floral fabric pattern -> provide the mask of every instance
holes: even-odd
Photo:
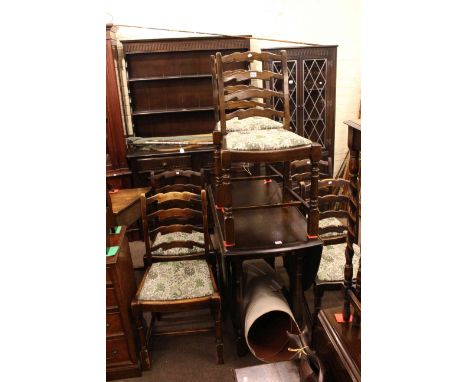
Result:
[[[343,223],[335,217],[330,217],[332,218],[327,218],[319,220],[319,228],[325,228],[331,226],[335,226],[339,227],[343,226]],[[336,232],[330,232],[320,235],[320,236],[324,238],[328,238],[341,235],[340,233]],[[347,234],[347,230],[343,230],[343,234]]]
[[[344,280],[344,272],[346,261],[345,255],[346,243],[339,243],[341,244],[329,245],[323,247],[322,255],[319,269],[317,275],[318,281],[337,281]],[[354,253],[352,262],[353,264],[353,278],[356,278],[359,265],[360,249],[356,244],[353,244]]]
[[[143,282],[144,283],[138,298],[140,300],[150,301],[159,300],[176,300],[194,298],[206,296],[213,294],[214,290],[211,279],[208,265],[205,260],[187,260],[189,261],[161,262],[152,264]]]
[[[155,239],[152,244],[152,247],[164,243],[168,243],[176,241],[192,241],[200,244],[204,247],[204,236],[202,232],[192,231],[191,233],[181,232],[175,232],[162,235],[161,233],[158,233]],[[204,251],[204,249],[199,247],[194,246],[193,248],[183,248],[183,247],[164,250],[160,248],[157,250],[152,252],[153,255],[161,256],[162,255],[185,255]]]
[[[269,130],[259,130],[245,131],[231,132],[226,135],[226,145],[228,150],[251,151],[261,151],[278,150],[301,146],[310,145],[311,141],[292,132],[284,129],[271,129]]]
[[[227,121],[226,122],[226,131],[229,132],[241,131],[256,130],[279,129],[283,128],[283,123],[279,122],[266,117],[256,116],[245,118],[240,120],[236,117]],[[219,121],[216,126],[216,130],[221,130],[221,125]]]

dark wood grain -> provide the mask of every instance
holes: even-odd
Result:
[[[266,107],[267,105],[266,103],[254,101],[249,101],[243,100],[241,101],[230,101],[225,104],[226,109],[250,108],[261,107]]]
[[[220,51],[226,54],[250,49],[250,40],[244,36],[239,38],[207,37],[164,39],[122,40],[126,64],[133,130],[136,137],[161,137],[204,134],[212,132],[216,121],[213,114],[214,106],[212,94],[210,55]],[[134,186],[149,185],[149,171],[159,172],[174,169],[191,169],[196,171],[213,168],[213,147],[206,145],[196,148],[184,145],[185,154],[179,152],[179,147],[152,146],[151,150],[129,149],[128,156],[129,164],[133,174],[132,179]],[[139,159],[161,158],[163,161],[146,161],[144,170],[139,168]],[[236,62],[228,64],[230,70],[243,69]],[[174,156],[189,156],[182,161],[170,158]]]
[[[281,60],[281,55],[277,54],[269,53],[262,53],[251,51],[246,52],[237,52],[226,55],[221,59],[223,63],[237,62],[254,61],[254,60],[261,61],[265,61],[278,59]]]
[[[109,235],[109,246],[119,246],[118,252],[114,256],[106,257],[106,379],[109,380],[141,376],[141,372],[140,363],[137,354],[138,350],[136,340],[133,334],[135,330],[135,322],[130,314],[130,304],[136,290],[133,268],[128,241],[126,237],[126,227],[122,225],[120,233]]]
[[[106,153],[108,157],[106,165],[106,176],[112,178],[111,182],[120,189],[122,184],[130,187],[130,176],[129,167],[126,158],[126,148],[122,118],[118,80],[116,74],[116,69],[114,63],[116,44],[111,23],[106,26]]]
[[[141,239],[140,224],[141,210],[140,212],[139,198],[142,193],[145,194],[149,192],[150,188],[148,187],[144,187],[142,188],[120,189],[118,192],[110,194],[110,198],[112,202],[112,208],[115,219],[115,225],[128,225],[127,235],[132,232],[137,236],[132,240]],[[131,240],[130,235],[129,238]]]
[[[360,327],[353,326],[352,323],[338,323],[335,318],[335,313],[341,313],[341,307],[331,308],[320,311],[318,324],[315,329],[313,335],[313,346],[324,364],[327,371],[327,381],[338,382],[345,382],[349,381],[357,382],[361,380],[361,332]]]

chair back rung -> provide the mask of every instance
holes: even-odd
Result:
[[[268,89],[258,89],[251,88],[244,90],[238,90],[230,93],[224,96],[224,99],[226,102],[232,100],[244,100],[252,98],[268,98],[273,97],[284,98],[283,92],[282,93]]]
[[[227,134],[226,121],[235,118],[242,119],[257,116],[281,121],[284,129],[290,130],[290,114],[289,101],[288,70],[286,53],[283,49],[280,54],[274,54],[267,52],[260,53],[256,52],[238,52],[223,56],[219,51],[215,56],[211,56],[213,92],[213,98],[215,106],[215,121],[220,123],[220,130],[223,136]],[[273,72],[270,65],[273,60],[281,62],[281,72]],[[272,90],[276,80],[284,83],[279,91]],[[262,62],[263,71],[251,65],[252,61]],[[244,67],[233,69],[233,62]],[[282,100],[279,107],[278,99]]]
[[[192,241],[182,241],[164,242],[157,245],[151,247],[152,252],[156,251],[160,249],[164,251],[165,250],[176,248],[185,248],[192,249],[195,247],[204,248],[204,244]]]
[[[225,107],[227,109],[250,108],[261,107],[263,108],[268,106],[266,103],[250,100],[236,100],[234,101],[230,101],[226,102]]]
[[[329,194],[322,196],[318,196],[318,199],[319,205],[325,203],[333,203],[331,204],[340,203],[348,203],[350,199],[349,196],[345,195],[340,195]]]
[[[227,71],[223,73],[223,80],[226,82],[234,80],[239,81],[243,81],[252,79],[269,80],[272,78],[282,79],[282,74],[266,70],[262,71],[248,70],[239,69],[232,71]]]
[[[221,60],[224,63],[240,62],[251,61],[261,61],[282,60],[282,55],[266,52],[259,53],[257,52],[249,51],[247,52],[236,52],[228,55],[222,56]]]
[[[275,110],[269,108],[261,109],[250,108],[248,109],[239,109],[233,112],[225,115],[227,120],[237,117],[238,119],[242,119],[255,116],[259,116],[271,118],[275,116],[280,117],[284,117],[284,112]]]
[[[338,178],[340,179],[323,179],[319,180],[318,185],[319,188],[332,187],[339,187],[343,188],[345,187],[349,187],[350,183],[349,180]]]

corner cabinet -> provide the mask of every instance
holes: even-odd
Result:
[[[210,57],[220,51],[223,55],[235,52],[250,50],[250,40],[248,36],[242,37],[215,37],[133,40],[122,40],[127,74],[127,81],[130,103],[133,134],[137,137],[166,141],[160,137],[182,137],[182,141],[195,142],[201,139],[208,141],[205,145],[190,144],[182,150],[176,145],[164,147],[156,145],[152,146],[129,147],[128,158],[132,170],[134,186],[146,186],[150,170],[155,172],[171,169],[191,169],[195,171],[212,167],[213,148],[211,134],[215,126]]]
[[[310,46],[261,49],[266,52],[278,53],[282,50],[286,50],[287,54],[289,74],[289,83],[291,122],[291,127],[295,133],[322,144],[322,158],[326,160],[331,157],[331,166],[328,170],[329,174],[333,176],[336,90],[336,68],[337,46],[312,45]],[[278,72],[281,68],[281,61],[272,63],[271,71]],[[282,81],[274,81],[272,84],[273,90],[279,90],[278,87],[282,87]],[[281,109],[282,105],[274,105]]]

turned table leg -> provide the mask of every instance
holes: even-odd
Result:
[[[243,315],[243,274],[242,259],[236,260],[238,259],[232,261],[232,273],[233,271],[232,280],[233,282],[231,294],[232,293],[231,313],[236,339],[237,356],[244,356],[247,352],[247,346],[245,341]]]
[[[300,328],[302,328],[303,320],[302,310],[303,288],[303,251],[299,251],[296,253],[291,255],[291,262],[292,276],[290,280],[290,288],[292,304],[292,311],[295,318]]]
[[[235,238],[234,223],[232,205],[231,173],[231,167],[230,152],[222,152],[221,162],[222,160],[223,182],[223,194],[222,199],[224,211],[223,213],[224,217],[224,223],[225,241],[224,246],[235,246]]]
[[[310,159],[312,167],[311,170],[310,199],[310,204],[307,225],[307,234],[309,239],[317,238],[318,236],[319,219],[318,196],[319,165],[318,161],[311,154]]]

